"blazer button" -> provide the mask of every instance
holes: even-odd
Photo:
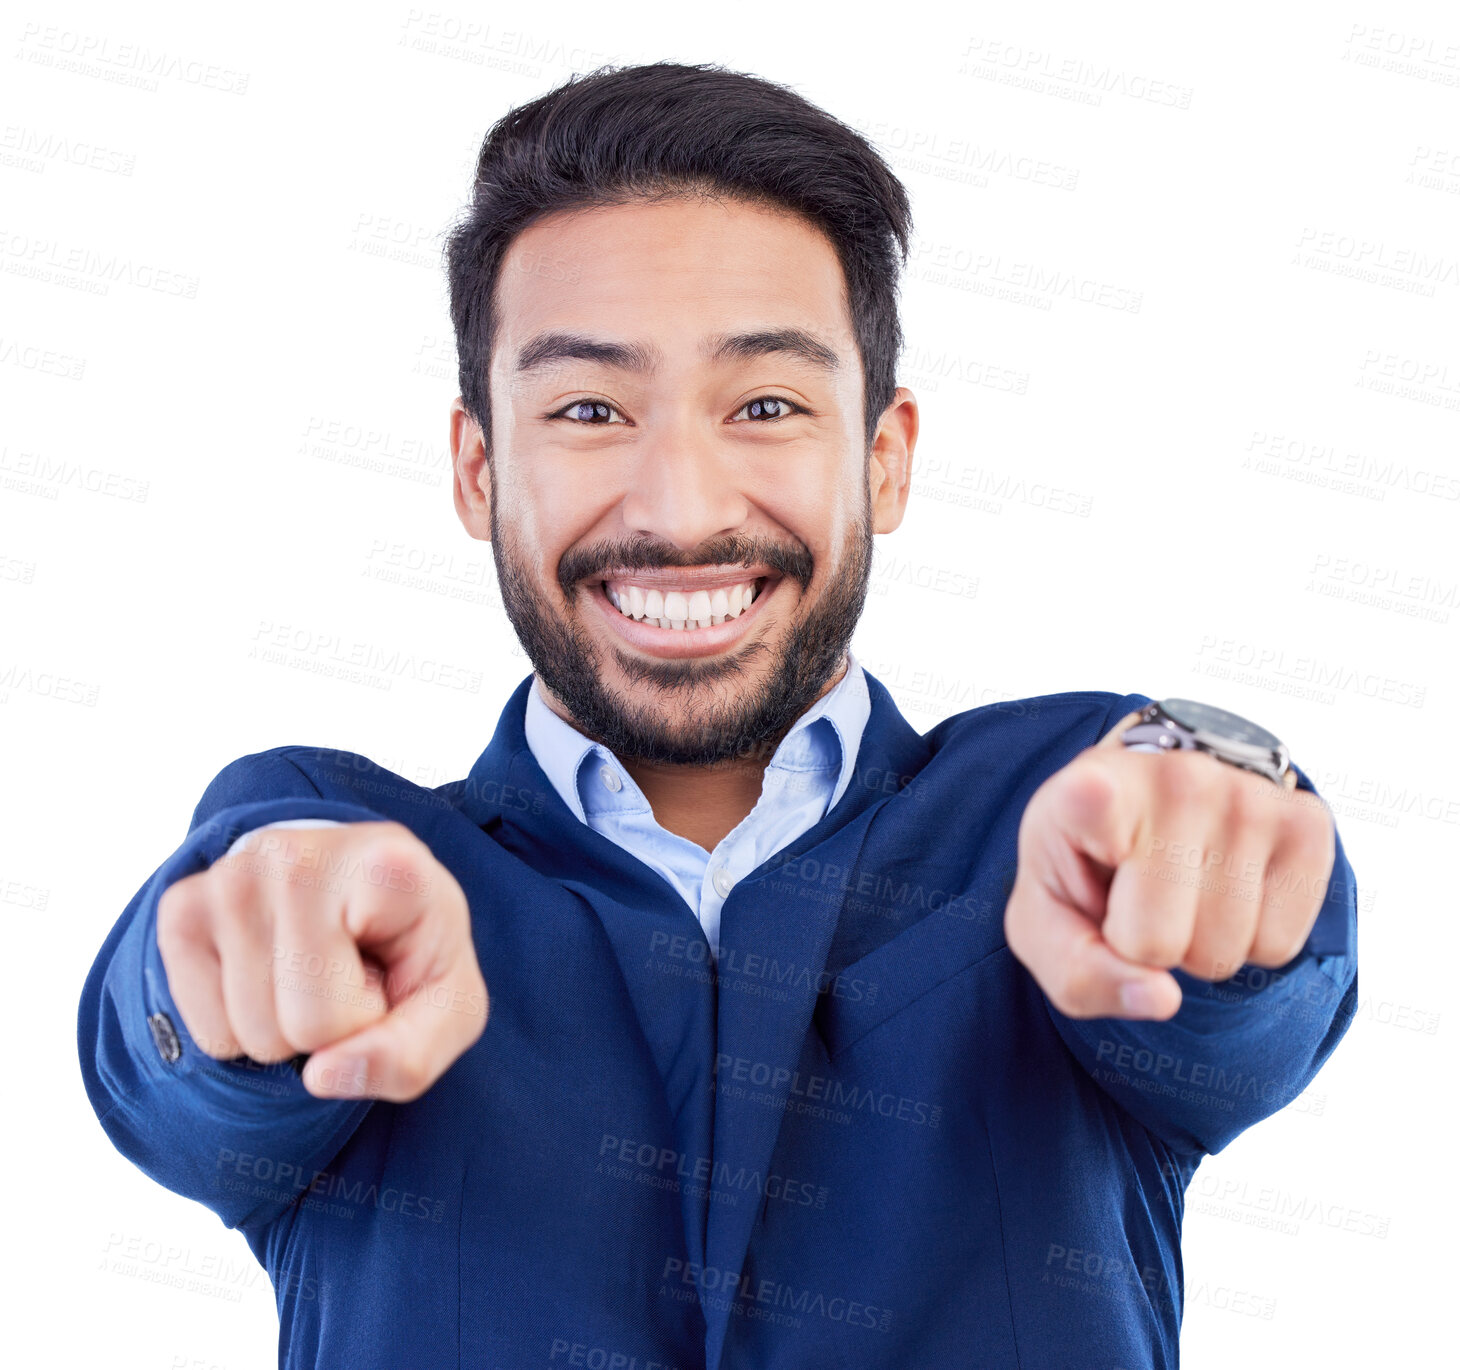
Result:
[[[164,1062],[170,1065],[176,1062],[181,1054],[181,1047],[179,1038],[172,1022],[166,1013],[159,1012],[148,1016],[147,1022],[157,1049]]]

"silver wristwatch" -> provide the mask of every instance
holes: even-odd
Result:
[[[1122,735],[1124,745],[1143,751],[1202,750],[1228,763],[1263,775],[1283,786],[1290,764],[1287,748],[1273,734],[1246,719],[1222,709],[1186,699],[1167,698],[1148,705]]]

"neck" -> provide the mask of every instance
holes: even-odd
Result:
[[[773,746],[752,757],[732,759],[709,766],[674,765],[619,758],[648,801],[658,825],[711,851],[753,810],[761,794],[765,769],[774,753]],[[539,679],[536,683],[551,708],[575,727],[580,727]],[[837,685],[846,674],[847,661],[818,693],[817,701]]]

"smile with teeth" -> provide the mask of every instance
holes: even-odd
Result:
[[[717,625],[738,617],[758,598],[766,583],[766,577],[712,590],[664,590],[638,586],[626,581],[608,581],[603,583],[607,599],[625,616],[652,626],[685,631]]]

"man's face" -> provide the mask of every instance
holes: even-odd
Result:
[[[869,454],[863,435],[862,376],[835,249],[811,224],[796,217],[734,203],[681,198],[552,214],[520,233],[504,259],[497,287],[499,329],[490,365],[491,457],[458,400],[451,423],[458,510],[470,533],[491,539],[506,611],[536,673],[581,730],[623,758],[703,766],[739,756],[764,758],[794,722],[839,676],[866,595],[874,533],[895,528],[904,507],[917,407],[901,389]]]

